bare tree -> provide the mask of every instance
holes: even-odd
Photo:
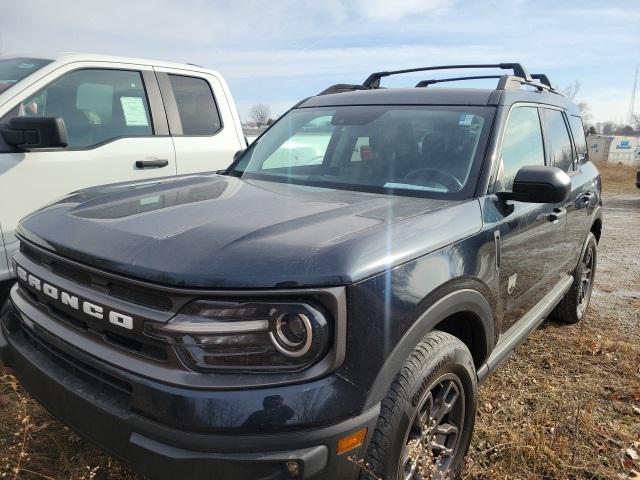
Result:
[[[582,101],[577,103],[578,108],[580,112],[583,122],[583,124],[590,124],[590,122],[592,118],[592,116],[590,112],[590,108],[587,102]]]
[[[250,115],[253,120],[259,125],[266,125],[270,117],[271,111],[270,106],[266,104],[256,104],[251,107],[250,111]]]
[[[631,122],[630,122],[632,127],[636,132],[640,132],[640,114],[633,114],[631,117]]]
[[[563,91],[566,97],[573,101],[576,97],[579,91],[581,86],[580,81],[576,79],[564,88]]]
[[[618,127],[614,122],[610,121],[606,121],[602,123],[602,134],[606,135],[610,135],[613,134]]]

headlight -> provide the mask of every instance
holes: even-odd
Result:
[[[178,354],[189,368],[203,372],[226,371],[296,371],[309,367],[321,359],[329,350],[332,332],[325,316],[320,309],[305,303],[283,303],[203,301],[190,302],[182,311],[166,324],[146,323],[145,332],[173,344]]]

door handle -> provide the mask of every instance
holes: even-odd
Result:
[[[589,191],[584,193],[579,197],[581,201],[581,203],[585,204],[589,204],[594,196],[594,193]]]
[[[169,161],[166,159],[150,159],[148,160],[139,160],[135,162],[135,166],[139,169],[156,168],[161,168],[165,167],[169,165]]]
[[[553,209],[553,212],[548,215],[547,218],[550,222],[554,223],[558,221],[564,217],[567,213],[567,212],[566,208],[562,207],[557,207]]]

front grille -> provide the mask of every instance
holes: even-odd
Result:
[[[167,351],[163,348],[140,340],[120,335],[108,330],[94,332],[98,334],[108,343],[131,352],[159,361],[166,361],[168,357]],[[41,309],[45,309],[50,315],[60,321],[83,331],[89,331],[90,329],[87,323],[59,309],[52,302],[48,302],[45,296],[43,302],[32,292],[20,285],[20,292],[24,295],[36,306]]]
[[[21,252],[33,262],[46,267],[59,276],[101,292],[120,299],[126,301],[157,310],[164,311],[171,311],[173,307],[172,299],[147,288],[130,285],[113,279],[107,276],[88,271],[49,255],[21,242]]]
[[[19,324],[25,337],[34,348],[68,373],[88,386],[101,397],[108,398],[110,402],[116,402],[120,408],[128,408],[133,389],[132,385],[128,382],[92,366],[65,352],[49,342],[36,332],[39,327],[34,326],[34,331],[28,328],[20,321]]]

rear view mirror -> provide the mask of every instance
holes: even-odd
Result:
[[[25,150],[66,147],[68,143],[67,133],[64,120],[58,117],[13,117],[7,125],[0,126],[0,132],[5,142],[21,150]]]
[[[533,203],[557,203],[564,202],[569,196],[571,189],[571,179],[564,171],[556,167],[546,166],[526,166],[519,169],[515,176],[512,191],[503,191],[497,192],[497,196],[503,201],[510,200]]]

